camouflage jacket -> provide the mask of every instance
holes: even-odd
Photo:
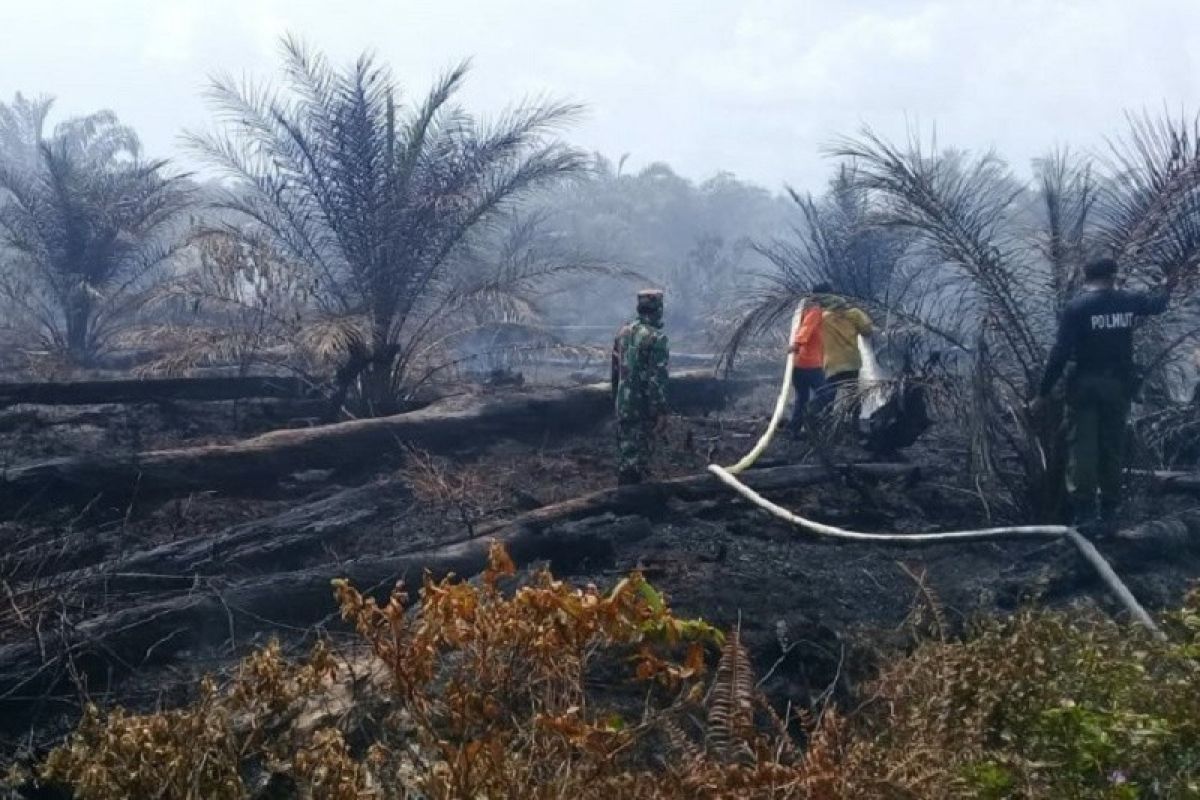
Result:
[[[657,417],[666,411],[668,374],[669,346],[668,338],[658,325],[640,319],[622,327],[615,338],[612,354],[612,386],[617,418],[625,419]]]

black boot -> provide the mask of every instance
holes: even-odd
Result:
[[[619,471],[618,476],[618,486],[628,486],[643,483],[644,477],[640,470],[632,469],[624,469]]]

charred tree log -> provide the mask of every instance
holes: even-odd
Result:
[[[156,592],[190,585],[196,576],[241,575],[298,566],[296,562],[335,544],[349,534],[359,535],[372,526],[386,526],[410,501],[404,485],[393,482],[354,487],[261,520],[242,523],[205,538],[180,540],[119,556],[95,567],[82,568],[72,549],[58,543],[39,548],[37,554],[23,551],[0,561],[19,591],[26,574],[22,568],[29,564],[29,577],[37,577],[41,591],[58,586],[73,592],[134,593]],[[667,499],[697,500],[726,496],[728,492],[708,473],[636,486],[608,489],[549,506],[543,506],[510,520],[494,522],[454,542],[495,535],[513,527],[540,528],[606,514],[636,514],[653,517],[662,512]],[[799,488],[828,480],[833,473],[821,466],[797,465],[749,471],[746,479],[760,492]],[[916,479],[920,472],[914,465],[881,463],[852,465],[843,468],[874,479]],[[94,565],[112,550],[106,542],[87,542],[83,534],[75,546],[86,547]],[[58,559],[47,564],[50,549]]]
[[[363,466],[400,452],[405,444],[434,452],[476,449],[501,439],[536,440],[594,426],[611,415],[611,394],[606,383],[568,389],[536,391],[479,398],[449,398],[408,414],[299,429],[275,431],[234,444],[152,451],[130,459],[95,456],[54,459],[9,470],[0,481],[0,513],[9,513],[36,496],[43,501],[71,502],[97,495],[116,496],[167,494],[195,491],[253,492],[299,470]],[[702,375],[684,375],[671,380],[671,400],[676,409],[721,408],[729,394],[745,386]]]
[[[728,497],[731,503],[739,500],[711,473],[696,475],[603,490],[533,510],[512,520],[494,523],[481,529],[477,536],[489,536],[516,526],[537,528],[606,513],[625,514],[634,513],[653,517],[664,510],[665,502],[670,499],[700,500],[720,496]],[[824,482],[836,477],[844,471],[870,478],[917,480],[921,473],[916,465],[897,463],[865,463],[841,466],[832,471],[822,465],[795,465],[749,470],[741,475],[742,480],[756,491],[765,492],[794,489]]]
[[[43,580],[53,581],[64,573],[83,569],[101,562],[112,552],[112,538],[99,538],[94,531],[69,531],[57,536],[41,531],[45,535],[25,546],[16,545],[0,557],[0,575],[15,585],[32,581]]]
[[[1141,479],[1149,481],[1152,487],[1160,491],[1196,494],[1200,492],[1200,473],[1192,471],[1164,471],[1132,470],[1132,474]]]
[[[217,401],[213,402],[173,401],[159,409],[164,419],[173,422],[181,422],[199,413],[211,415],[215,412],[219,413],[221,404],[227,406],[234,402],[242,402],[246,412],[278,427],[295,427],[300,423],[319,421],[328,409],[328,401],[317,399],[253,398],[246,401]],[[0,413],[0,433],[7,433],[79,426],[110,426],[128,420],[128,409],[122,404],[107,404],[101,406],[75,407],[43,406],[39,407],[23,406]]]
[[[402,484],[372,484],[341,491],[327,498],[302,505],[266,519],[239,524],[214,537],[199,541],[186,540],[163,545],[122,560],[120,566],[125,571],[189,575],[238,574],[244,572],[278,569],[288,561],[335,543],[339,538],[380,519],[392,517],[408,504],[409,494]]]
[[[1184,511],[1166,517],[1141,523],[1121,531],[1112,539],[1102,543],[1103,548],[1116,550],[1124,565],[1129,564],[1136,569],[1139,564],[1151,564],[1162,559],[1200,551],[1200,511]]]
[[[0,407],[18,404],[63,405],[87,405],[179,401],[220,401],[259,398],[295,399],[312,395],[311,389],[305,381],[294,377],[248,376],[220,376],[212,377],[160,378],[155,379],[20,383],[0,383]]]
[[[310,539],[318,538],[324,512],[346,513],[345,528],[363,522],[351,509],[380,503],[380,486],[359,487],[259,523],[244,523],[207,542],[169,544],[129,557],[120,564],[129,576],[97,575],[88,580],[108,580],[107,587],[162,592],[173,583],[176,595],[101,615],[42,638],[42,642],[0,645],[0,712],[25,709],[23,698],[38,696],[58,686],[70,671],[100,678],[165,660],[186,649],[233,640],[247,630],[280,625],[308,627],[330,617],[330,578],[342,575],[361,588],[388,590],[400,579],[414,592],[426,570],[436,578],[451,572],[468,577],[483,569],[491,540],[502,541],[518,563],[547,560],[558,574],[569,575],[585,561],[594,566],[611,562],[618,546],[650,535],[649,517],[660,513],[667,498],[702,499],[726,492],[713,476],[705,474],[636,486],[611,489],[538,509],[480,531],[477,536],[414,552],[355,560],[225,584],[218,579],[197,580],[194,576],[251,566],[299,542],[288,534],[289,527],[308,527]],[[791,489],[826,481],[835,475],[822,466],[800,465],[748,471],[745,478],[760,491]],[[854,465],[856,471],[881,478],[916,477],[916,467],[900,464]],[[137,575],[134,570],[165,571],[155,576]],[[179,579],[169,579],[170,570],[178,572]]]
[[[501,535],[398,556],[361,558],[346,563],[252,579],[229,585],[214,581],[165,599],[131,606],[54,632],[43,631],[39,641],[0,645],[0,728],[16,729],[26,724],[37,702],[64,688],[69,675],[83,676],[95,691],[104,688],[96,684],[146,666],[170,660],[183,651],[238,642],[247,632],[280,626],[307,627],[330,619],[333,608],[330,579],[343,576],[362,590],[385,596],[401,579],[413,597],[425,573],[436,579],[452,574],[471,576],[484,569],[491,540],[501,541],[517,564],[548,560],[557,573],[567,575],[585,564],[590,567],[611,563],[618,546],[650,535],[650,523],[642,517],[605,515],[598,518],[546,528],[518,525]]]
[[[86,593],[137,593],[157,592],[190,585],[199,576],[235,576],[293,569],[352,534],[360,535],[371,526],[386,526],[408,503],[410,495],[402,483],[375,483],[348,489],[266,518],[238,524],[207,537],[183,539],[122,555],[92,567],[75,568],[79,560],[72,557],[51,565],[34,561],[25,553],[20,561],[10,558],[0,562],[19,592],[26,577],[21,568],[27,563],[35,571],[27,577],[37,579],[40,592],[53,587],[78,595]]]

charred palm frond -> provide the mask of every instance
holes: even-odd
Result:
[[[479,325],[494,322],[538,324],[544,317],[543,301],[569,289],[564,279],[580,277],[613,277],[648,280],[637,273],[568,245],[554,235],[549,215],[543,212],[522,213],[518,211],[500,215],[488,235],[468,244],[454,261],[437,294],[448,302],[451,309]]]
[[[1200,274],[1200,119],[1130,114],[1127,134],[1111,142],[1107,165],[1111,174],[1098,200],[1099,237],[1104,246],[1120,259],[1133,285],[1163,281],[1178,301],[1167,315],[1148,320],[1139,343],[1140,359],[1151,367],[1147,384],[1152,393],[1164,398],[1171,396],[1172,371],[1192,372],[1187,365],[1198,340],[1196,310],[1186,302],[1194,295]]]
[[[153,333],[175,343],[166,356],[147,366],[148,370],[176,373],[202,364],[236,366],[244,373],[254,364],[268,363],[311,372],[316,360],[328,365],[333,359],[310,359],[307,365],[298,364],[296,356],[311,354],[313,350],[295,346],[321,328],[305,315],[313,287],[302,280],[303,276],[279,259],[266,241],[255,239],[247,232],[236,236],[223,231],[203,230],[189,239],[196,265],[163,284],[155,294],[153,304],[163,322]]]
[[[793,311],[797,303],[818,284],[827,283],[838,293],[874,308],[899,307],[893,295],[904,292],[911,282],[898,280],[901,258],[906,248],[905,237],[898,231],[887,230],[872,223],[868,196],[854,169],[843,165],[821,201],[789,189],[789,195],[801,218],[789,238],[754,244],[753,249],[769,263],[770,269],[750,277],[758,284],[750,293],[750,300],[738,311],[738,320],[728,333],[721,361],[728,368],[747,342],[774,328]]]
[[[1143,115],[1128,115],[1128,133],[1111,141],[1107,165],[1111,174],[1099,198],[1098,210],[1100,240],[1135,278],[1160,275],[1173,287],[1178,286],[1186,291],[1194,286],[1200,255],[1200,118]]]
[[[116,334],[129,325],[162,275],[162,267],[177,254],[181,240],[177,224],[193,198],[184,176],[166,174],[166,161],[143,160],[136,135],[109,111],[64,121],[47,137],[44,131],[50,100],[27,101],[19,95],[10,107],[0,103],[0,241],[12,254],[0,279],[0,289],[12,312],[38,331],[45,345],[79,363],[88,363],[108,346]]]
[[[1033,246],[1049,266],[1051,288],[1054,294],[1056,310],[1060,310],[1070,293],[1081,281],[1082,267],[1093,254],[1090,239],[1093,207],[1097,202],[1099,187],[1090,163],[1075,157],[1063,148],[1035,162],[1035,178],[1043,217],[1032,232]]]
[[[1197,415],[1195,402],[1165,408],[1146,414],[1134,419],[1132,428],[1136,445],[1135,454],[1141,454],[1146,469],[1194,469],[1200,466],[1200,419]]]
[[[879,224],[911,232],[925,267],[941,274],[959,289],[956,303],[960,315],[992,320],[1001,346],[1027,383],[1032,383],[1044,359],[1046,332],[1054,320],[1044,298],[1048,297],[1046,274],[1021,259],[1022,242],[1013,234],[1011,225],[1025,188],[1013,179],[1002,160],[990,153],[974,159],[958,154],[937,154],[913,138],[906,149],[897,148],[867,128],[858,139],[844,141],[833,150],[836,155],[855,160],[864,186],[877,198]]]

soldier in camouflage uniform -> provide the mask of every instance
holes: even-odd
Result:
[[[615,338],[612,355],[612,384],[618,432],[618,482],[622,485],[638,483],[646,478],[655,437],[666,409],[669,349],[668,337],[663,331],[663,292],[656,290],[639,291],[637,302],[638,319],[622,327]]]

